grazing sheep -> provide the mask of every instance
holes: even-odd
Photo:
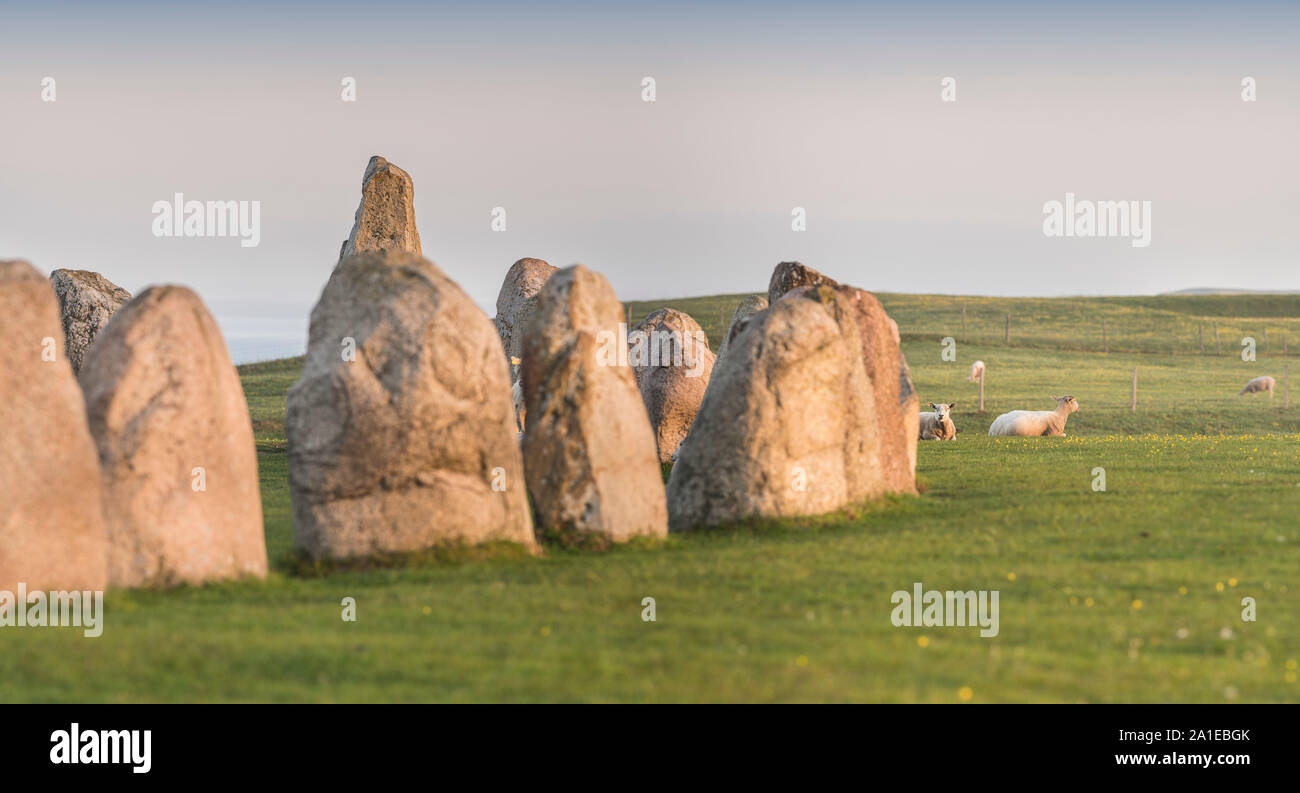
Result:
[[[1070,414],[1079,410],[1079,405],[1073,396],[1060,396],[1052,398],[1059,404],[1054,411],[1035,411],[1017,410],[1002,414],[994,420],[989,430],[990,436],[1063,436],[1067,419]]]
[[[1239,392],[1239,396],[1249,393],[1253,394],[1265,391],[1269,393],[1270,399],[1272,398],[1276,382],[1274,378],[1270,376],[1260,376],[1249,381],[1243,389]]]
[[[985,363],[981,360],[977,360],[972,363],[969,377],[967,378],[968,382],[976,382],[980,380],[985,370]]]
[[[919,440],[954,440],[957,432],[955,425],[950,416],[950,412],[956,403],[937,404],[930,401],[929,405],[934,411],[920,413],[919,434]]]

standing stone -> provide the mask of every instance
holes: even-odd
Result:
[[[844,303],[849,306],[858,325],[864,353],[863,363],[877,402],[876,419],[879,431],[881,463],[885,471],[887,492],[915,494],[916,447],[919,430],[919,399],[913,387],[908,366],[901,350],[901,338],[897,323],[887,315],[878,299],[869,292],[838,283],[817,272],[798,263],[782,263],[774,270],[769,291],[790,286],[781,297],[810,294],[820,285],[826,285],[838,291]]]
[[[549,279],[558,270],[543,260],[531,258],[524,258],[515,262],[507,272],[496,302],[497,313],[494,322],[507,356],[511,358],[521,358],[523,353],[522,331],[536,306],[538,294]]]
[[[898,398],[900,406],[910,405],[911,407],[901,407],[904,411],[905,431],[914,430],[907,447],[907,469],[910,473],[910,489],[900,486],[898,492],[915,492],[916,488],[915,474],[917,461],[917,440],[919,433],[919,397],[914,388],[910,373],[910,369],[900,349],[899,389]]]
[[[521,455],[515,432],[507,364],[491,322],[463,290],[430,262],[415,255],[389,252],[346,257],[336,268],[311,314],[310,340],[302,378],[289,391],[286,407],[295,544],[313,557],[343,558],[422,549],[445,543],[478,543],[497,540],[535,546]]]
[[[751,317],[769,306],[769,302],[764,296],[752,295],[745,298],[736,308],[730,323],[723,338],[720,348],[717,353],[717,357],[721,358],[727,350],[731,340],[739,331],[744,322]]]
[[[523,381],[529,424],[524,440],[525,468],[540,526],[568,535],[597,535],[618,542],[636,535],[666,536],[667,528],[665,497],[655,439],[633,372],[626,361],[626,341],[621,330],[623,307],[605,278],[579,265],[558,271],[543,287],[523,337]]]
[[[130,293],[114,284],[100,274],[92,271],[60,269],[52,272],[50,278],[60,306],[66,353],[74,372],[78,372],[94,338],[119,308],[131,298]]]
[[[0,590],[15,592],[20,582],[29,590],[103,590],[107,584],[107,537],[103,520],[99,464],[87,425],[83,397],[65,356],[58,304],[47,279],[25,261],[0,261],[0,333],[7,353],[0,369]]]
[[[392,250],[406,252],[420,256],[422,252],[413,205],[413,182],[408,173],[379,156],[372,156],[363,177],[362,199],[356,213],[350,237],[342,244],[340,260],[359,252]]]
[[[770,279],[768,291],[768,302],[772,304],[789,292],[800,287],[827,285],[833,287],[838,286],[837,282],[825,276],[819,272],[798,262],[781,262],[776,266]]]
[[[707,338],[700,325],[688,314],[669,308],[661,308],[651,313],[629,333],[629,359],[655,435],[660,463],[670,461],[679,444],[689,431],[705,392],[717,357],[709,350]]]
[[[121,308],[100,335],[80,373],[91,433],[97,445],[103,475],[109,542],[109,575],[112,586],[171,586],[245,577],[265,578],[267,562],[256,452],[246,398],[218,327],[199,297],[183,286],[156,286],[145,290]]]
[[[863,364],[874,391],[881,464],[885,473],[887,492],[915,493],[916,448],[919,429],[919,399],[913,387],[906,361],[901,350],[899,329],[896,322],[888,316],[877,298],[871,293],[848,286],[838,286],[837,290],[843,302],[850,306],[863,343]]]
[[[853,309],[834,288],[823,287],[788,296],[747,321],[716,367],[693,429],[680,447],[667,489],[671,529],[681,530],[757,517],[782,517],[821,514],[867,500],[887,489],[879,453],[874,391],[863,368],[863,347]]]

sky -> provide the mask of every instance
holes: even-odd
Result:
[[[797,259],[843,282],[876,291],[1004,295],[1142,294],[1198,287],[1300,290],[1300,55],[1300,3],[905,3],[251,3],[184,5],[144,3],[12,3],[0,0],[0,258],[25,258],[41,269],[94,269],[134,293],[155,282],[188,284],[213,308],[231,340],[298,337],[350,231],[366,162],[377,153],[411,173],[423,252],[490,313],[507,268],[522,256],[590,267],[606,275],[621,298],[637,300],[763,291],[775,263]],[[243,248],[235,238],[155,237],[153,205],[179,192],[190,200],[260,201],[260,244]],[[1126,237],[1046,237],[1043,206],[1068,194],[1079,200],[1150,202],[1150,246],[1134,247]],[[356,80],[356,102],[342,101],[344,77]],[[1242,101],[1244,77],[1255,80],[1256,101]],[[643,78],[655,79],[655,102],[643,101]],[[806,212],[806,231],[791,228],[796,206]],[[44,78],[55,78],[55,101],[43,101]],[[956,101],[943,101],[943,79],[954,79]],[[505,208],[506,230],[491,228],[496,207]]]

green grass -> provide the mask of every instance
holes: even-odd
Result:
[[[1234,396],[1249,376],[1280,373],[1281,359],[1084,352],[1063,340],[1059,346],[1003,346],[999,336],[959,347],[956,363],[941,360],[942,320],[918,307],[937,298],[886,295],[884,300],[904,328],[905,348],[922,400],[957,401],[958,440],[920,444],[917,472],[926,492],[823,518],[744,525],[598,552],[549,545],[541,558],[498,552],[437,554],[400,560],[392,567],[305,571],[292,552],[283,416],[284,392],[296,378],[301,359],[241,368],[257,436],[271,572],[269,579],[166,591],[110,591],[104,636],[91,640],[70,629],[0,630],[0,701],[858,701],[955,702],[964,686],[976,701],[1298,701],[1300,688],[1287,664],[1300,659],[1300,408],[1281,411],[1282,398]],[[929,589],[999,589],[1001,634],[990,639],[964,628],[896,628],[890,624],[891,593],[920,581]],[[1067,391],[1082,403],[1062,438],[994,439],[984,434],[993,416],[1007,408],[1050,408],[1049,396]],[[729,314],[740,295],[668,302],[696,315],[716,345],[717,307]],[[1164,298],[1107,301],[1156,327]],[[977,413],[978,387],[963,380],[976,356],[989,363],[984,414]],[[356,598],[358,622],[340,621],[340,600]],[[1128,408],[1132,367],[1139,369],[1139,410]],[[1241,598],[1258,602],[1258,622],[1241,621]],[[641,621],[642,597],[656,598],[657,622]],[[1096,466],[1106,468],[1106,492],[1091,489]],[[1075,311],[1074,301],[1060,300],[1060,317]],[[640,317],[661,303],[632,304]]]
[[[880,294],[881,301],[908,339],[937,340],[946,336],[984,345],[1005,345],[1007,313],[1010,317],[1010,347],[1088,351],[1135,352],[1165,356],[1196,356],[1205,355],[1240,359],[1243,337],[1254,338],[1258,358],[1280,356],[1285,336],[1291,353],[1300,342],[1300,295],[1167,296],[1057,299],[1049,298],[991,298],[924,295]],[[966,307],[966,334],[962,333],[962,307]],[[1219,347],[1215,346],[1215,326],[1219,333]]]
[[[1068,394],[1077,397],[1081,409],[1067,420],[1066,435],[1131,434],[1186,434],[1300,433],[1300,404],[1284,410],[1282,360],[1264,359],[1247,364],[1238,358],[1190,357],[1129,354],[1103,354],[959,344],[957,362],[942,362],[939,342],[904,341],[903,346],[921,402],[957,402],[954,415],[964,441],[969,433],[984,434],[995,416],[1012,409],[1054,410],[1052,396]],[[1262,374],[1274,375],[1279,384],[1272,400],[1267,394],[1237,396],[1247,380]],[[972,360],[985,360],[985,414],[978,414],[979,384],[966,382]],[[1138,373],[1138,410],[1131,410],[1133,369]],[[1291,394],[1293,401],[1300,400],[1299,392]]]
[[[1243,337],[1255,339],[1257,358],[1280,358],[1285,337],[1289,353],[1300,354],[1300,295],[1174,295],[1079,298],[1008,298],[878,293],[877,297],[898,324],[905,340],[936,341],[950,336],[958,342],[1000,347],[1058,350],[1128,352],[1173,356],[1201,356],[1216,357],[1240,359]],[[635,301],[628,304],[634,323],[656,308],[667,306],[692,314],[705,332],[714,351],[735,308],[748,295],[736,294],[660,301]],[[1011,317],[1009,346],[1006,342],[1008,313]],[[1219,346],[1215,346],[1215,326],[1219,332]],[[963,307],[967,316],[963,333]]]
[[[251,364],[239,367],[243,387],[248,403],[256,441],[259,451],[285,451],[287,447],[285,428],[286,395],[288,390],[297,380],[304,361],[303,357]]]

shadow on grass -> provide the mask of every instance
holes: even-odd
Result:
[[[805,537],[810,539],[825,532],[839,532],[860,529],[865,518],[913,501],[912,497],[888,495],[868,503],[821,515],[784,518],[750,518],[718,525],[671,532],[667,538],[636,536],[622,542],[615,542],[602,535],[544,529],[537,529],[539,548],[535,551],[517,543],[500,541],[481,544],[445,543],[416,551],[399,553],[387,552],[343,559],[314,558],[297,550],[277,560],[274,566],[280,573],[297,578],[316,578],[345,573],[436,568],[490,561],[523,561],[543,559],[556,555],[576,555],[685,550],[696,541],[728,540],[756,538]]]
[[[699,541],[744,541],[758,537],[779,538],[783,537],[810,538],[826,532],[844,532],[864,529],[872,517],[918,504],[920,498],[887,493],[873,500],[821,515],[782,517],[751,517],[717,525],[670,531],[668,537],[635,536],[619,543],[602,534],[542,527],[534,514],[535,535],[539,546],[535,550],[514,542],[496,541],[475,545],[458,542],[447,542],[411,552],[383,552],[342,559],[314,558],[302,550],[294,550],[275,559],[272,565],[275,570],[290,577],[309,579],[344,573],[425,569],[494,561],[513,562],[542,559],[554,556],[686,550]],[[258,441],[259,453],[283,452],[283,448],[274,448],[273,441]],[[666,481],[672,469],[672,463],[664,463],[661,470]],[[926,492],[925,483],[917,482],[918,492]]]
[[[675,539],[695,536],[716,538],[723,537],[790,537],[811,536],[824,532],[860,529],[868,518],[888,512],[900,507],[919,503],[918,497],[895,494],[885,494],[873,500],[831,512],[817,515],[782,517],[750,517],[713,526],[702,526],[671,531],[670,538]],[[925,491],[918,485],[918,490]]]
[[[495,541],[474,545],[459,543],[441,543],[431,547],[409,552],[384,552],[340,559],[313,558],[303,551],[296,550],[280,558],[275,565],[281,573],[300,578],[317,578],[335,574],[387,570],[417,569],[430,567],[457,566],[470,562],[505,560],[515,561],[535,558],[538,554],[521,544],[503,541]]]

